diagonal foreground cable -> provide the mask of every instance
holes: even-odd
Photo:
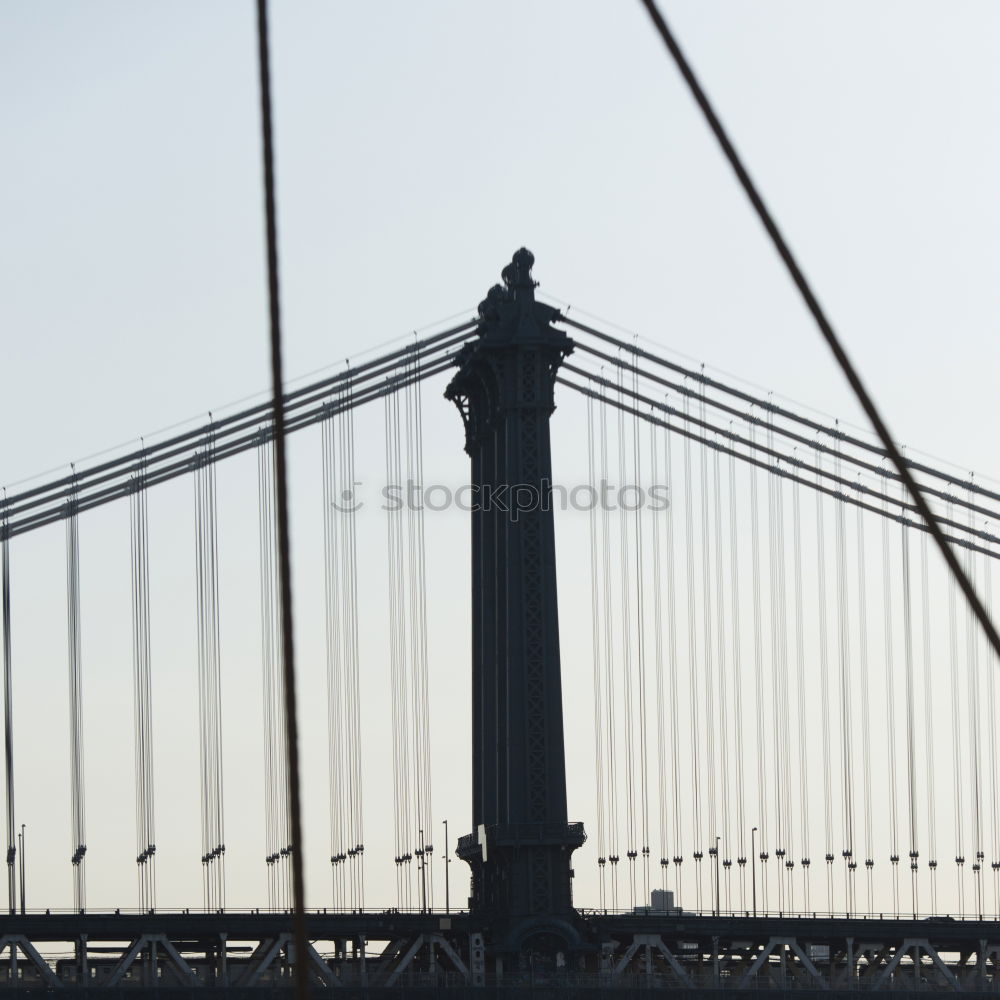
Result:
[[[283,382],[276,224],[276,218],[267,13],[267,0],[257,0],[257,18],[266,224],[274,442],[274,459],[282,640],[285,728],[289,785],[288,806],[291,830],[294,931],[296,950],[295,973],[298,995],[303,998],[308,996],[309,987],[306,962],[307,948],[304,912],[303,852],[293,631],[286,451],[285,446],[285,416],[282,391]]]
[[[907,489],[941,552],[954,578],[963,591],[971,609],[996,653],[1000,654],[1000,637],[972,583],[959,562],[890,433],[873,400],[866,389],[769,211],[654,0],[641,0],[710,127],[816,323]]]

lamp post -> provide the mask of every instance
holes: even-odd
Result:
[[[721,838],[718,834],[715,838],[716,843],[715,847],[716,899],[716,917],[721,917],[720,894],[720,880],[719,857],[719,846]]]
[[[419,851],[421,886],[421,912],[427,912],[426,873],[426,850],[424,846],[424,832],[422,828],[419,831],[420,848]]]
[[[22,823],[22,827],[19,836],[19,852],[20,856],[19,867],[20,880],[21,914],[25,915],[25,856],[24,852],[25,834],[26,825]]]
[[[450,859],[448,851],[448,821],[446,818],[443,822],[445,830],[445,842],[444,846],[445,868],[445,892],[446,914],[450,913],[449,871]]]
[[[755,835],[758,829],[756,826],[752,828],[751,839],[751,854],[752,876],[753,898],[753,916],[757,917],[756,894],[756,866]]]

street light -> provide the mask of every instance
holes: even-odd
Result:
[[[757,917],[756,894],[756,866],[755,835],[758,829],[756,826],[752,828],[751,841],[751,855],[752,875],[753,897],[753,916]]]
[[[716,842],[715,849],[716,888],[716,917],[721,917],[720,898],[720,883],[719,860],[719,846],[721,838],[717,835],[715,838]]]
[[[427,912],[426,862],[426,849],[424,845],[424,832],[421,827],[418,832],[420,844],[419,848],[416,852],[419,857],[419,869],[421,881],[421,912]]]
[[[449,873],[450,858],[448,852],[448,821],[446,818],[443,822],[445,830],[445,842],[444,846],[445,868],[445,874],[446,908],[446,914],[450,913]]]
[[[24,850],[26,825],[22,823],[21,831],[19,836],[20,846],[20,885],[21,907],[21,914],[25,915],[25,854]]]

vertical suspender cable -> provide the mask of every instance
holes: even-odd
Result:
[[[269,905],[272,909],[286,909],[290,903],[292,880],[289,868],[293,846],[288,826],[287,743],[282,734],[285,692],[282,682],[284,648],[281,637],[280,587],[276,532],[274,441],[266,429],[258,453],[258,469],[263,696],[264,706],[266,863],[268,867]]]
[[[394,737],[393,762],[395,792],[394,801],[398,905],[404,908],[410,905],[410,876],[408,842],[410,831],[410,786],[409,777],[410,749],[405,661],[406,653],[404,586],[401,546],[401,510],[392,510],[387,519],[389,570],[388,622],[390,641],[390,680],[392,691],[392,720]],[[386,484],[399,484],[401,480],[400,467],[400,435],[398,393],[391,393],[385,397],[386,423]]]
[[[832,868],[834,860],[833,843],[833,809],[832,798],[830,713],[829,700],[829,657],[827,603],[826,542],[823,493],[816,491],[816,516],[818,601],[817,605],[820,678],[820,698],[822,725],[823,778],[824,794],[824,818],[825,822],[824,839],[828,897],[828,909],[833,911],[833,899]],[[822,465],[822,454],[817,450],[815,458],[818,483],[820,479]]]
[[[747,858],[745,839],[746,818],[744,761],[745,755],[743,724],[741,633],[740,625],[739,540],[737,509],[737,463],[735,453],[729,456],[729,529],[730,588],[732,595],[731,616],[734,741],[735,772],[737,811],[738,851],[737,859],[740,881],[740,907],[746,911],[746,886],[745,881]],[[756,860],[750,857],[751,866],[756,866]]]
[[[345,778],[347,782],[348,822],[347,856],[350,869],[350,905],[353,910],[362,911],[364,907],[364,835],[361,756],[362,742],[360,707],[360,658],[359,647],[356,513],[359,508],[355,501],[355,450],[354,413],[350,387],[346,386],[339,395],[343,413],[338,422],[340,428],[339,469],[340,487],[336,494],[343,503],[338,508],[340,548],[341,616],[342,661],[346,675],[342,705],[345,721]]]
[[[854,842],[854,794],[853,731],[851,707],[852,688],[850,666],[850,626],[847,588],[846,505],[842,500],[836,504],[836,555],[837,601],[839,632],[840,688],[842,739],[844,846],[842,854],[845,864],[845,885],[848,911],[852,913],[855,909],[853,902]],[[839,436],[836,440],[835,469],[837,476],[841,474],[840,453],[840,441]]]
[[[908,523],[904,518],[901,528],[904,625],[904,646],[906,689],[906,726],[908,793],[909,847],[908,855],[910,864],[912,912],[915,920],[919,910],[917,878],[919,853],[917,843],[915,713],[915,686],[913,647],[913,622],[911,592],[910,553]]]
[[[759,536],[760,529],[757,468],[750,469],[750,517],[752,596],[754,642],[755,712],[757,727],[757,741],[756,752],[760,841],[759,859],[762,863],[762,883],[764,911],[767,912],[767,895],[766,862],[770,856],[767,850],[767,824],[768,804],[766,770],[766,745],[764,716],[765,704],[763,671],[764,666],[762,626],[760,550]],[[752,448],[756,439],[752,423],[748,431]],[[755,866],[758,859],[750,859]]]
[[[965,779],[962,772],[961,733],[962,727],[960,703],[960,695],[963,685],[960,676],[957,613],[957,584],[951,579],[948,584],[949,639],[951,672],[953,782],[954,790],[955,844],[956,877],[959,901],[959,913],[964,915],[964,881],[963,877],[964,857],[963,843],[964,837],[962,784]],[[953,505],[950,501],[947,505],[947,516],[951,520]]]
[[[409,656],[413,726],[412,758],[414,798],[413,829],[422,907],[431,907],[433,902],[433,865],[431,782],[429,743],[430,710],[426,608],[426,552],[423,502],[407,503],[406,529],[407,533],[406,555],[408,568],[407,579],[409,591],[408,608],[410,623],[410,645]],[[406,469],[408,491],[412,483],[415,495],[420,496],[423,486],[422,392],[419,378],[415,377],[405,389]],[[413,367],[407,371],[414,376],[419,376],[419,362],[414,356]]]
[[[403,558],[406,568],[404,576],[405,597],[404,610],[409,626],[405,660],[408,678],[411,744],[409,750],[409,781],[412,805],[410,838],[413,845],[413,857],[416,861],[415,878],[415,892],[422,908],[424,897],[423,866],[425,858],[423,847],[423,823],[424,807],[421,735],[422,728],[419,660],[420,626],[418,611],[416,541],[416,503],[407,503],[405,507]],[[413,403],[411,386],[402,391],[405,476],[407,484],[414,483],[414,462]]]
[[[785,561],[783,482],[777,463],[768,479],[770,542],[769,564],[771,585],[772,675],[773,707],[776,721],[774,762],[775,766],[776,861],[779,892],[779,911],[791,907],[793,852],[793,831],[791,825],[789,710],[788,696],[787,613]],[[774,448],[773,411],[768,411],[767,444]]]
[[[925,753],[928,847],[929,856],[927,866],[930,874],[931,914],[937,914],[937,898],[936,883],[937,865],[935,778],[936,758],[934,747],[934,731],[936,725],[931,643],[928,549],[928,535],[921,532],[921,604],[922,636],[922,662],[924,682],[925,736]],[[992,682],[993,674],[991,670],[990,675]]]
[[[993,874],[994,900],[994,914],[1000,913],[1000,801],[998,801],[998,755],[996,726],[991,724],[987,726],[989,734],[990,756],[990,769],[992,853],[991,867]],[[997,719],[996,674],[998,663],[996,654],[990,647],[986,653],[987,658],[988,706],[988,719],[993,720]],[[993,559],[987,557],[984,561],[985,589],[986,604],[992,618],[993,612]],[[926,534],[922,538],[926,544]],[[985,874],[985,863],[983,869]]]
[[[590,505],[588,518],[590,558],[593,688],[595,723],[595,768],[597,823],[597,843],[599,882],[599,907],[604,910],[607,906],[606,879],[607,852],[605,838],[604,735],[603,730],[604,722],[602,698],[602,641],[599,566],[597,547],[597,503],[593,501]],[[595,450],[594,401],[592,397],[587,397],[587,433],[588,479],[593,498],[597,496],[595,481]],[[657,583],[658,561],[654,542],[654,577]],[[657,525],[654,519],[654,539]]]
[[[893,911],[898,917],[899,903],[898,866],[899,862],[895,714],[896,707],[893,651],[895,639],[893,625],[892,574],[889,518],[885,513],[888,501],[884,501],[884,514],[882,522],[882,554],[884,653],[886,686],[886,701],[888,721],[887,732],[889,784],[890,860],[892,868],[893,894]]]
[[[719,796],[721,800],[721,825],[719,847],[723,853],[721,862],[726,881],[726,910],[731,912],[731,835],[729,753],[729,683],[726,644],[725,582],[723,550],[722,493],[721,456],[717,450],[713,450],[713,472],[712,477],[714,510],[716,605],[716,623],[719,676]]]
[[[632,570],[629,517],[625,507],[621,502],[622,491],[627,484],[629,451],[624,413],[620,407],[617,413],[617,436],[618,482],[620,585],[622,625],[622,684],[625,714],[625,758],[626,772],[625,781],[627,808],[626,815],[627,856],[629,864],[630,907],[636,905],[636,884],[635,861],[638,855],[636,848],[636,814],[634,701],[635,697],[630,578]],[[619,402],[624,398],[624,372],[619,368]]]
[[[202,858],[205,908],[220,911],[225,905],[222,743],[217,519],[214,434],[210,432],[194,474],[196,527],[196,588],[198,619],[198,651],[202,834]]]
[[[657,759],[660,861],[661,871],[661,889],[667,890],[668,847],[668,804],[666,763],[667,709],[666,690],[664,682],[664,666],[660,519],[665,512],[669,517],[669,507],[663,512],[654,506],[651,521],[652,545],[652,569],[654,624],[654,655],[657,731]],[[659,428],[655,424],[650,427],[650,463],[651,491],[661,489],[660,472]],[[588,397],[588,406],[594,401]]]
[[[707,816],[708,829],[704,831],[707,840],[710,860],[716,856],[716,780],[715,757],[715,669],[713,625],[711,561],[712,542],[711,533],[709,485],[709,456],[707,447],[703,444],[699,449],[699,496],[701,515],[701,545],[703,644],[703,664],[705,708],[705,728]],[[705,420],[705,400],[703,391],[698,402],[699,419]],[[714,911],[714,893],[711,906]],[[711,871],[708,882],[711,887]]]
[[[806,675],[803,579],[803,564],[800,485],[797,481],[793,485],[793,526],[795,617],[795,640],[796,648],[799,764],[799,800],[801,831],[801,862],[803,877],[803,905],[806,912],[810,910],[809,872],[811,865],[809,846],[809,785],[808,748],[806,708]]]
[[[156,897],[153,763],[149,573],[148,518],[144,469],[134,481],[130,508],[131,518],[132,600],[136,800],[137,870],[139,884],[140,904],[143,910],[154,910]]]
[[[2,630],[2,646],[4,681],[5,755],[7,852],[9,911],[14,915],[16,908],[15,868],[16,852],[16,825],[14,804],[13,757],[13,710],[12,677],[11,612],[9,541],[6,532],[7,523],[5,517],[2,523],[2,541],[0,545],[2,584],[0,591],[0,602],[2,606],[2,619],[0,623]]]
[[[691,704],[691,746],[693,806],[692,814],[693,828],[693,856],[696,864],[695,877],[696,907],[701,910],[702,875],[701,868],[703,835],[700,780],[701,776],[700,751],[699,702],[697,688],[697,679],[700,665],[698,661],[696,632],[695,569],[691,452],[690,438],[685,435],[683,450],[685,501],[685,521],[686,581],[685,596],[687,611],[687,634],[690,700]],[[689,400],[685,395],[684,404],[685,421],[689,423]]]
[[[335,446],[335,417],[331,416],[321,423],[321,446],[324,564],[325,630],[327,695],[328,757],[330,833],[330,854],[333,906],[339,910],[346,909],[347,892],[345,869],[348,839],[345,829],[345,804],[347,797],[347,782],[345,776],[345,744],[348,737],[343,703],[344,693],[344,667],[341,654],[343,646],[341,632],[345,625],[339,616],[341,611],[339,562],[342,542],[337,533],[339,523],[336,514],[342,498],[336,489],[338,479],[336,472],[339,450]]]
[[[422,768],[423,820],[424,839],[421,844],[426,887],[424,905],[433,910],[433,838],[432,779],[430,749],[430,708],[426,568],[426,540],[424,520],[424,503],[417,506],[414,528],[416,532],[416,557],[417,615],[419,642],[416,650],[420,697],[421,748],[422,758],[419,762]],[[413,393],[415,480],[420,490],[424,488],[424,458],[422,380],[417,376],[410,387]],[[419,359],[414,355],[414,374],[419,375]]]
[[[867,569],[864,510],[857,507],[858,614],[859,657],[862,727],[862,763],[864,806],[864,847],[865,857],[867,914],[871,915],[874,909],[874,853],[872,829],[872,779],[870,707],[868,693],[871,689],[868,637]]]
[[[785,839],[782,858],[786,881],[786,905],[789,910],[794,910],[794,867],[795,827],[793,823],[793,812],[791,722],[790,694],[792,687],[788,650],[788,632],[789,620],[787,594],[787,578],[785,496],[784,479],[779,476],[776,486],[776,516],[778,533],[777,542],[779,591],[777,595],[780,612],[778,623],[781,638],[780,645],[781,684],[779,693],[781,718],[780,732],[783,763],[783,782],[780,792],[783,805]]]
[[[634,537],[636,556],[635,589],[637,636],[637,656],[639,715],[639,756],[641,807],[641,844],[643,891],[642,895],[643,905],[649,905],[650,899],[649,797],[648,786],[649,777],[646,672],[645,614],[644,600],[645,586],[644,561],[645,541],[643,529],[643,504],[641,436],[639,415],[637,411],[633,416],[632,440],[635,505],[634,515],[635,523]],[[633,390],[638,392],[638,375],[634,375]]]
[[[680,754],[680,711],[678,682],[676,575],[673,490],[667,512],[665,559],[667,570],[667,607],[668,615],[667,628],[668,636],[667,659],[669,678],[669,696],[672,745],[671,750],[672,792],[674,828],[673,833],[675,875],[678,899],[682,899],[681,884],[682,848]],[[674,482],[671,429],[668,423],[664,437],[664,456],[665,478],[668,483]]]
[[[781,732],[780,689],[782,681],[781,661],[782,655],[781,644],[783,635],[781,621],[784,612],[779,603],[779,585],[778,578],[780,562],[778,550],[779,528],[777,522],[775,494],[780,482],[775,462],[766,478],[768,527],[768,588],[771,682],[770,703],[773,715],[773,776],[774,840],[777,874],[777,904],[779,913],[785,909],[784,874],[782,867],[784,856],[784,813],[782,799],[784,761],[781,750]],[[766,446],[773,449],[773,434],[772,415],[768,411],[766,427]]]
[[[273,147],[272,134],[267,13],[267,0],[257,0],[257,13],[267,249],[273,413],[272,419],[275,437],[275,461],[282,645],[284,724],[287,767],[287,798],[284,812],[290,820],[290,839],[292,848],[292,879],[296,954],[301,958],[307,951],[304,912],[303,838],[302,829],[292,601],[287,476],[285,448],[285,417],[282,397],[283,387]],[[308,994],[308,975],[305,960],[295,962],[297,989],[303,1000]]]
[[[970,606],[967,618],[967,647],[966,658],[968,678],[969,714],[969,734],[972,767],[970,795],[972,811],[973,862],[972,869],[976,899],[975,913],[982,919],[983,910],[982,895],[982,867],[984,859],[982,829],[983,825],[982,808],[981,714],[979,642],[981,633],[977,625],[976,617]],[[975,586],[975,572],[976,564],[973,554],[970,549],[966,555],[966,571],[970,583]],[[968,513],[969,530],[974,530],[972,509]],[[972,480],[970,475],[969,492],[970,503],[974,500],[971,489]]]
[[[618,863],[620,858],[619,843],[619,798],[621,785],[617,756],[616,686],[613,667],[615,659],[612,579],[610,503],[602,503],[602,565],[605,642],[604,646],[605,684],[604,705],[607,719],[605,729],[607,744],[606,764],[607,800],[609,804],[608,847],[608,860],[611,872],[611,895],[613,909],[618,907]],[[609,437],[607,423],[607,407],[600,408],[600,457],[602,490],[609,480]]]
[[[67,607],[70,704],[72,841],[72,858],[74,889],[74,910],[81,913],[86,907],[85,855],[86,851],[83,742],[82,696],[82,655],[79,584],[79,541],[75,495],[70,501],[71,514],[66,520],[67,560]]]

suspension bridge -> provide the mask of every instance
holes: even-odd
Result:
[[[305,851],[318,851],[329,873],[309,886],[307,955],[297,954],[291,931],[291,856],[275,531],[274,432],[270,404],[255,405],[8,491],[1,504],[8,912],[0,917],[1,985],[21,989],[279,989],[301,965],[319,992],[557,986],[569,990],[866,990],[979,992],[1000,989],[1000,839],[996,659],[882,449],[864,433],[707,373],[594,319],[537,299],[530,252],[522,248],[470,318],[284,393],[285,431],[308,446],[317,496],[316,577],[326,689],[303,692],[324,703],[326,834],[311,828]],[[68,797],[65,857],[32,857],[33,870],[64,871],[65,889],[27,903],[22,784],[52,786],[45,761],[21,760],[22,732],[57,727],[44,705],[16,701],[15,678],[32,656],[19,639],[19,549],[61,528],[64,535],[68,787],[47,792]],[[435,715],[429,569],[425,423],[429,387],[458,407],[471,469],[461,516],[471,555],[471,756]],[[94,906],[87,864],[116,833],[86,805],[105,777],[84,764],[118,720],[87,728],[87,613],[130,619],[131,732],[113,739],[131,746],[134,853],[103,858],[101,872],[133,870],[136,887]],[[171,743],[156,722],[167,681],[156,662],[156,495],[185,481],[193,548],[185,582],[195,663],[172,704]],[[991,606],[1000,491],[933,462],[907,460],[969,576]],[[219,472],[249,460],[257,492],[241,491],[240,548],[255,549],[256,647],[235,691],[225,680]],[[80,541],[100,509],[128,524],[129,607],[107,609],[84,587],[91,571]],[[455,844],[433,843],[445,817],[435,807],[432,747],[445,742],[449,756],[470,756],[469,815]],[[376,552],[355,494],[374,439],[355,428],[365,413],[379,421],[386,497]],[[199,811],[166,801],[156,782],[181,743],[191,744]],[[234,717],[242,740],[258,744],[250,781],[226,781]],[[197,852],[157,835],[165,815],[198,831]],[[574,575],[557,578],[557,531],[572,534]],[[201,894],[177,907],[177,873],[184,870]],[[225,822],[250,797],[258,824]],[[251,690],[255,720],[226,708]],[[560,459],[586,471],[575,484],[560,478]],[[560,615],[575,657],[561,663]],[[387,748],[380,766],[364,755],[374,742]],[[255,879],[232,859],[252,855]],[[371,593],[370,563],[386,566]],[[383,608],[373,636],[370,607]]]

